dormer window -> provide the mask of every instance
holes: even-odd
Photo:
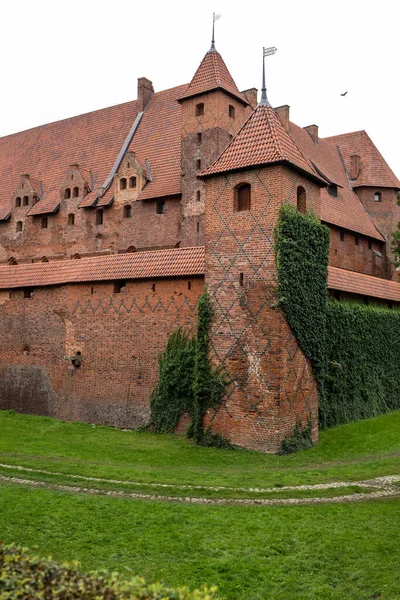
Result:
[[[15,201],[15,205],[16,207],[20,207],[21,205],[21,197],[17,197]]]
[[[71,197],[71,188],[66,188],[64,194],[64,199],[70,199]]]
[[[22,205],[24,206],[28,206],[29,204],[29,200],[28,196],[24,196],[22,200]]]
[[[251,188],[250,184],[246,183],[242,183],[237,186],[234,191],[234,211],[240,212],[242,211],[246,211],[250,210],[251,206]]]
[[[204,114],[204,103],[198,103],[195,108],[195,113],[196,117],[205,115]]]
[[[131,218],[132,214],[132,209],[130,205],[125,205],[123,209],[123,217],[126,218]]]
[[[229,105],[229,117],[233,119],[235,118],[235,107],[233,105]]]
[[[73,197],[75,198],[79,197],[79,187],[74,187],[73,190]]]
[[[129,188],[133,189],[136,188],[137,182],[136,177],[133,176],[129,178]]]
[[[327,190],[330,196],[334,197],[338,197],[338,188],[336,184],[331,183],[327,186]]]
[[[381,202],[382,198],[382,196],[381,192],[375,192],[374,195],[374,201],[377,202]]]
[[[127,187],[127,179],[125,178],[121,178],[120,181],[120,190],[125,190]]]

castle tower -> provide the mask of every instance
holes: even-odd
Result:
[[[277,451],[283,438],[290,436],[299,421],[303,427],[311,422],[314,440],[318,434],[318,401],[316,385],[308,362],[299,347],[280,309],[276,305],[277,275],[274,252],[274,231],[282,203],[290,203],[302,211],[311,210],[320,215],[320,187],[325,184],[303,156],[268,102],[261,102],[219,159],[201,174],[206,190],[205,232],[206,236],[206,267],[205,280],[216,314],[212,335],[212,348],[216,362],[222,365],[232,381],[225,403],[218,411],[208,417],[214,431],[231,439],[234,443],[262,451]]]
[[[181,246],[203,245],[204,241],[204,184],[197,177],[198,173],[210,166],[218,158],[245,121],[251,111],[247,98],[238,89],[221,56],[212,42],[211,49],[207,52],[190,83],[179,99],[182,108],[181,131],[182,198],[181,229]]]

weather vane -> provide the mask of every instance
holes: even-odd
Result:
[[[222,16],[223,15],[219,14],[213,13],[213,22],[212,35],[211,50],[215,50],[215,44],[214,27],[215,21],[219,20]]]
[[[265,48],[264,46],[263,51],[263,68],[262,91],[260,103],[260,105],[265,105],[270,106],[270,104],[267,98],[266,86],[265,81],[265,57],[270,56],[276,53],[277,49],[276,47],[271,47]]]

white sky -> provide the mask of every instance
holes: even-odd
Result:
[[[71,0],[67,3],[56,0],[0,0],[0,53],[1,59],[0,136],[136,98],[137,77],[145,76],[152,80],[156,91],[189,82],[210,45],[213,10],[223,16],[216,24],[216,44],[240,90],[261,86],[262,46],[277,46],[278,52],[267,60],[267,88],[272,106],[291,105],[291,119],[301,126],[317,123],[321,137],[363,129],[367,131],[395,173],[400,177],[400,123],[398,112],[400,80],[398,74],[399,52],[398,14],[395,0],[336,0],[328,2],[321,0],[248,1],[218,0],[183,1]],[[347,90],[347,97],[339,96]]]

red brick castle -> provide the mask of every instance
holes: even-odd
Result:
[[[276,452],[283,438],[291,434],[296,423],[311,420],[316,440],[318,403],[316,385],[308,363],[276,303],[276,271],[274,253],[274,232],[281,204],[290,203],[300,211],[312,210],[331,230],[329,292],[337,298],[352,298],[393,307],[400,304],[400,289],[391,260],[390,237],[400,218],[400,208],[396,203],[400,183],[364,130],[321,140],[316,124],[302,128],[290,122],[289,107],[271,108],[264,91],[258,106],[256,89],[239,91],[220,55],[212,45],[189,84],[155,93],[149,79],[139,78],[137,100],[0,138],[0,408],[124,427],[137,427],[149,421],[151,391],[158,379],[157,357],[171,332],[179,326],[195,328],[197,299],[207,285],[216,313],[212,336],[213,354],[233,379],[222,409],[207,417],[214,431],[245,447]]]

